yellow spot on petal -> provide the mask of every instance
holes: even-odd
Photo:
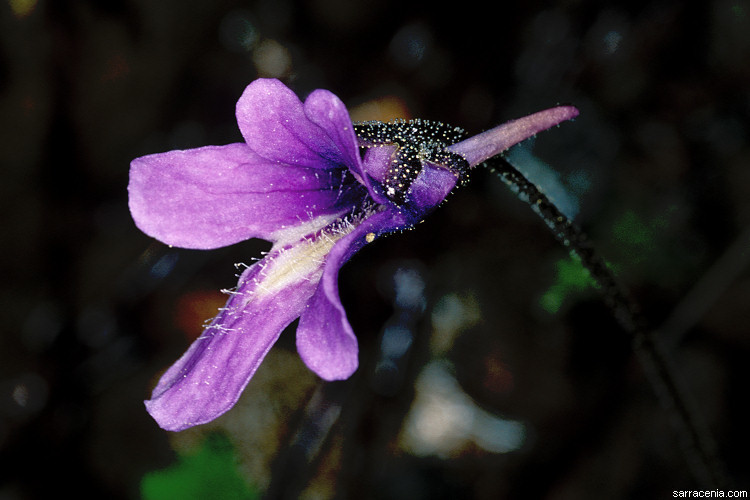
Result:
[[[369,232],[365,237],[366,242],[369,243],[373,242],[375,238],[375,233]]]

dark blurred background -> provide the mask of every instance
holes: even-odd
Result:
[[[225,298],[218,290],[234,286],[237,262],[251,263],[270,245],[254,240],[209,253],[168,248],[137,231],[128,213],[126,188],[130,160],[146,153],[240,141],[233,109],[246,84],[260,76],[278,77],[303,97],[315,88],[329,88],[347,104],[354,119],[417,117],[441,120],[473,132],[560,103],[575,103],[582,116],[527,143],[513,158],[557,178],[580,208],[576,218],[666,342],[735,489],[748,490],[747,362],[750,349],[750,140],[750,2],[746,0],[598,2],[586,1],[490,3],[468,0],[455,3],[327,0],[293,1],[177,0],[3,0],[0,6],[0,204],[2,208],[0,378],[0,500],[52,498],[62,493],[103,498],[366,498],[411,499],[460,498],[669,498],[673,491],[710,487],[697,481],[670,421],[637,361],[630,342],[573,261],[536,216],[492,173],[481,169],[422,225],[369,246],[341,270],[341,296],[361,344],[361,368],[349,381],[325,384],[312,375],[295,354],[293,328],[283,334],[235,409],[213,423],[173,435],[159,429],[142,407],[159,373],[176,360]]]

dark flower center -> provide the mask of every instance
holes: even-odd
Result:
[[[459,155],[445,150],[446,147],[466,138],[468,134],[461,128],[449,126],[440,122],[419,119],[388,122],[373,121],[354,123],[354,129],[359,141],[360,149],[387,145],[396,147],[396,152],[392,159],[384,181],[385,195],[396,204],[404,204],[410,187],[426,162],[446,168],[454,172],[460,179],[469,168],[468,162]]]

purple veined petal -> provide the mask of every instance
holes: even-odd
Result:
[[[348,112],[342,101],[328,90],[319,89],[314,91],[308,96],[303,105],[305,114],[310,121],[318,126],[324,131],[331,143],[336,144],[338,151],[337,158],[360,176],[362,172],[358,141]]]
[[[259,155],[271,161],[313,168],[327,169],[349,167],[352,160],[351,146],[343,133],[331,133],[335,128],[347,123],[349,128],[353,127],[343,104],[332,92],[318,90],[313,104],[307,109],[292,90],[276,79],[257,79],[248,85],[237,103],[236,112],[239,128],[248,145]]]
[[[532,137],[538,133],[578,116],[579,112],[574,106],[559,106],[531,114],[522,118],[505,123],[494,128],[447,147],[446,150],[456,153],[464,157],[470,165],[474,166],[506,150],[516,144]]]
[[[410,187],[407,197],[408,202],[405,208],[409,208],[411,223],[417,223],[444,201],[448,195],[456,185],[459,179],[458,174],[445,167],[428,163],[424,163],[422,168],[414,181]]]
[[[211,421],[232,407],[283,329],[302,313],[320,281],[326,257],[341,235],[303,239],[292,245],[274,249],[261,261],[248,268],[241,277],[237,290],[201,337],[194,342],[187,351],[162,377],[146,405],[149,412],[163,429],[176,431]]]
[[[315,293],[302,314],[297,331],[297,346],[300,356],[310,369],[326,380],[340,380],[348,378],[358,367],[358,350],[357,341],[340,300],[338,290],[338,271],[359,249],[379,236],[414,225],[440,204],[455,186],[458,179],[457,175],[448,169],[428,163],[424,165],[411,187],[406,206],[399,208],[393,205],[364,219],[348,234],[335,244],[327,258],[322,278]]]
[[[135,159],[131,164],[129,187],[129,207],[137,226],[147,234],[167,244],[186,248],[211,249],[235,243],[253,237],[276,241],[284,229],[302,224],[323,227],[350,208],[340,206],[347,190],[361,189],[351,177],[344,185],[345,170],[327,170],[275,164],[253,153],[247,145],[240,143],[149,155]]]
[[[359,153],[359,143],[351,119],[345,106],[338,97],[326,90],[318,89],[310,94],[304,104],[305,112],[309,119],[321,127],[332,141],[339,146],[340,156],[344,163],[355,176],[367,189],[371,197],[378,203],[385,203],[389,200],[372,184],[372,172],[368,171],[364,165]],[[385,164],[386,170],[390,163],[389,159]],[[376,181],[383,182],[378,177]]]
[[[181,358],[163,375],[150,400],[145,402],[148,411],[164,430],[178,431],[211,421],[232,408],[258,367],[285,327],[299,315],[314,288],[308,283],[301,283],[298,287],[285,288],[267,301],[256,301],[244,308],[233,308],[222,312],[200,338],[195,341]]]
[[[366,149],[363,161],[364,169],[368,176],[382,184],[385,183],[388,171],[397,149],[395,145],[383,145],[376,147],[370,147]]]
[[[390,200],[386,197],[382,188],[375,185],[372,181],[376,181],[380,187],[385,183],[386,176],[397,148],[388,144],[383,146],[367,148],[361,164],[363,170],[362,177],[370,195],[377,203],[384,204],[390,203]]]
[[[323,275],[316,291],[301,316],[296,335],[297,348],[300,356],[309,368],[326,381],[347,379],[358,368],[358,348],[357,341],[340,300],[338,290],[338,271],[359,249],[379,236],[407,226],[406,221],[397,211],[385,210],[371,215],[363,220],[348,234],[339,240],[333,247],[326,260]]]

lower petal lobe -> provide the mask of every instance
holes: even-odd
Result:
[[[338,271],[359,249],[379,236],[406,226],[405,221],[397,211],[387,209],[372,214],[355,224],[352,231],[335,243],[327,257],[321,280],[308,306],[302,314],[297,331],[297,346],[300,356],[309,368],[325,380],[340,380],[348,378],[358,367],[358,348],[357,341],[339,297],[338,286]]]
[[[313,262],[291,271],[277,250],[244,272],[237,290],[204,333],[162,377],[146,405],[149,412],[162,428],[172,431],[178,431],[213,420],[231,408],[236,402],[263,359],[286,326],[299,316],[313,293],[321,274],[322,264]],[[287,280],[280,283],[279,273]]]

